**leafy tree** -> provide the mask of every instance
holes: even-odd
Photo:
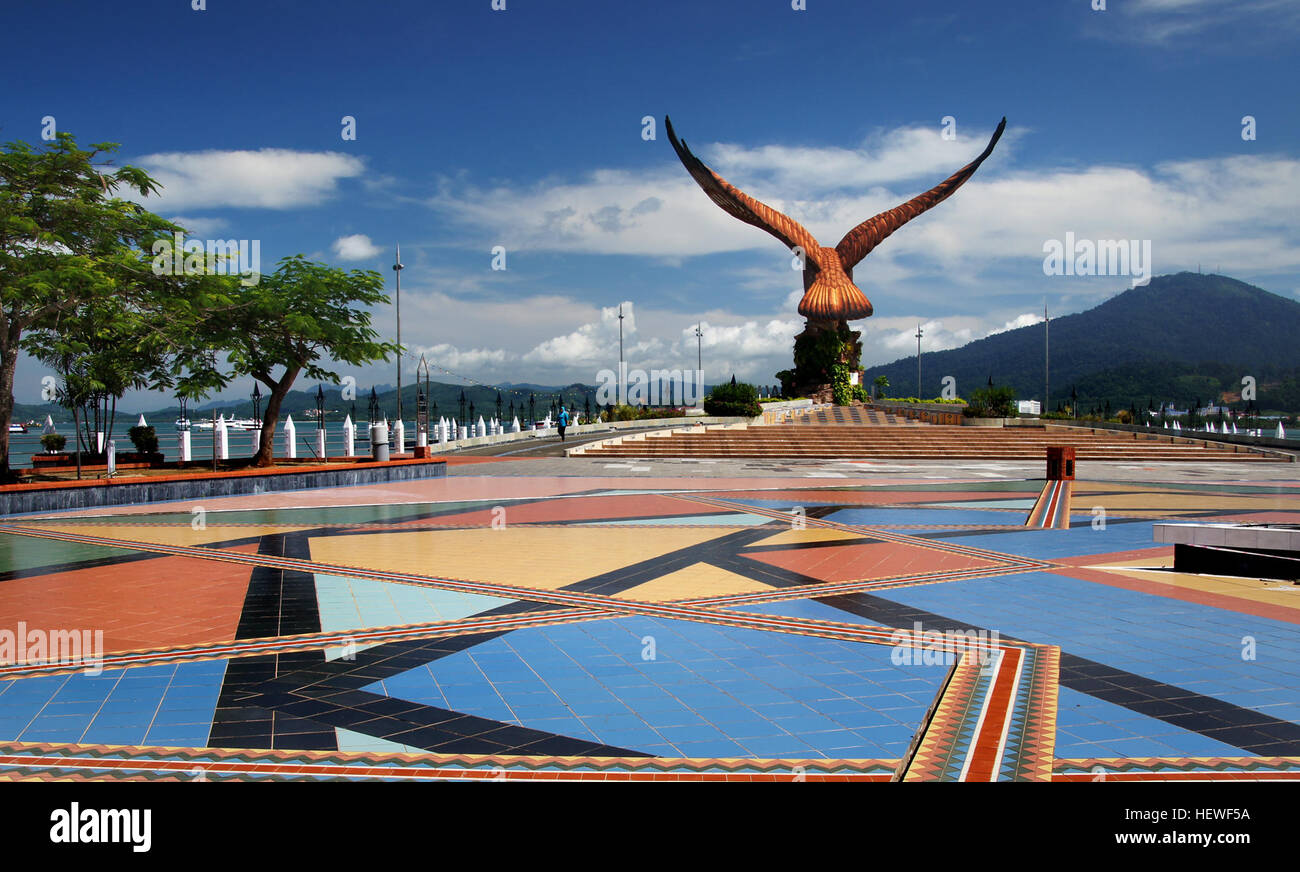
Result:
[[[976,389],[972,394],[964,413],[968,417],[1018,417],[1015,403],[1016,397],[1014,390],[1008,386],[996,386]]]
[[[724,417],[736,416],[745,417],[756,417],[762,414],[762,408],[758,401],[756,387],[746,383],[735,383],[733,378],[733,383],[715,386],[704,402],[704,410],[708,415]]]
[[[266,466],[272,462],[275,431],[281,403],[300,373],[319,381],[338,381],[339,375],[328,366],[331,361],[358,366],[385,359],[398,350],[396,344],[378,341],[378,333],[372,328],[369,307],[388,302],[382,275],[374,271],[347,271],[295,255],[281,260],[276,271],[252,285],[230,283],[231,305],[202,324],[203,335],[209,337],[209,350],[223,349],[231,367],[225,379],[250,375],[269,389],[255,466]]]
[[[9,425],[14,407],[13,389],[18,355],[27,331],[46,326],[58,315],[88,300],[124,294],[143,284],[157,288],[161,282],[147,268],[145,255],[154,240],[180,229],[136,204],[113,195],[122,186],[144,196],[156,193],[158,184],[140,169],[127,166],[101,172],[102,156],[116,152],[116,143],[93,144],[90,151],[79,149],[70,133],[60,133],[40,150],[22,142],[11,142],[0,148],[0,478],[8,478]]]

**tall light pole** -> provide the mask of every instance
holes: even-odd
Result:
[[[402,358],[401,335],[400,304],[400,272],[404,268],[400,260],[400,243],[396,248],[396,259],[393,268],[396,280],[396,307],[397,329],[397,420],[402,421]]]
[[[697,327],[694,334],[697,339],[697,371],[702,372],[702,323],[697,323]]]
[[[1050,320],[1046,300],[1045,301],[1044,311],[1045,323],[1045,392],[1042,410],[1043,413],[1050,411],[1050,335]]]
[[[917,342],[917,396],[918,400],[922,398],[921,383],[921,340],[923,332],[920,324],[918,322],[918,329],[916,334]]]
[[[620,366],[620,372],[624,360],[623,337],[623,323],[624,315],[620,304],[618,309],[619,331],[620,354],[619,358]]]

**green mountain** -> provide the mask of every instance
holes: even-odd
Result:
[[[1069,400],[1073,389],[1082,408],[1109,402],[1114,409],[1172,401],[1185,408],[1195,402],[1239,395],[1245,375],[1256,379],[1259,406],[1264,410],[1297,411],[1300,407],[1296,381],[1300,374],[1300,303],[1225,276],[1184,273],[1155,277],[1146,286],[1129,289],[1084,312],[1053,319],[1050,326],[1050,408]],[[923,396],[940,396],[943,376],[954,376],[959,395],[966,396],[989,381],[1012,387],[1021,399],[1042,399],[1044,390],[1044,326],[1040,324],[990,336],[956,349],[922,354]],[[889,395],[916,395],[916,358],[912,356],[865,370],[868,385],[880,374],[890,379]]]

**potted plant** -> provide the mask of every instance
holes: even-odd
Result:
[[[67,439],[63,434],[53,433],[41,435],[40,442],[42,446],[47,453],[54,454],[62,452],[66,444]]]

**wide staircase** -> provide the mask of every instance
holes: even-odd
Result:
[[[919,423],[880,409],[871,409],[859,406],[832,406],[816,408],[803,415],[792,419],[790,423],[823,425],[830,424],[851,424],[869,426],[906,425],[910,427]]]
[[[576,455],[601,458],[741,458],[881,460],[1044,460],[1047,445],[1074,446],[1078,461],[1184,461],[1254,462],[1280,459],[1265,453],[1184,438],[1112,431],[1094,431],[1082,428],[1019,426],[1001,428],[921,424],[914,422],[841,423],[838,414],[854,415],[852,406],[806,415],[791,423],[768,426],[690,428],[669,432],[625,437],[569,452]],[[825,413],[825,420],[819,423],[814,415]],[[884,414],[858,409],[857,414]]]

